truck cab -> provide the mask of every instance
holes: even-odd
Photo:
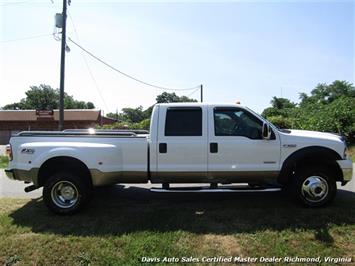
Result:
[[[246,108],[228,105],[174,104],[160,104],[155,107],[152,118],[150,141],[150,178],[153,183],[166,182],[175,183],[193,183],[197,182],[206,183],[212,182],[221,183],[255,182],[255,181],[275,183],[280,167],[280,137],[276,130],[267,126],[263,137],[263,129],[264,121]]]

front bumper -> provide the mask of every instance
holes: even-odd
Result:
[[[353,164],[352,160],[348,159],[344,160],[338,160],[337,162],[340,167],[340,168],[342,171],[343,176],[343,180],[345,183],[350,181],[353,177],[354,176],[353,169]]]

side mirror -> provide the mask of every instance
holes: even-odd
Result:
[[[271,129],[269,125],[269,124],[264,122],[263,124],[262,131],[262,135],[263,139],[268,140],[271,138]]]

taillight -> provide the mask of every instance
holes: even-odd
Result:
[[[11,162],[13,158],[12,148],[10,144],[9,143],[6,147],[6,153],[10,160]]]

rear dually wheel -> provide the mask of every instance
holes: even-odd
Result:
[[[68,172],[63,172],[54,174],[47,179],[44,185],[43,194],[43,198],[44,202],[49,209],[55,213],[64,215],[76,213],[78,211],[87,203],[90,197],[91,191],[91,187],[79,176],[77,176]]]

